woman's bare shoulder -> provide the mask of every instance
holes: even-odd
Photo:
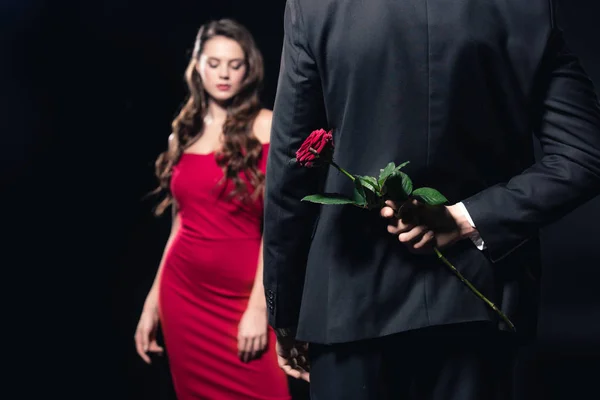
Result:
[[[173,158],[176,156],[177,152],[178,143],[178,139],[175,133],[171,133],[168,138],[168,153],[171,158]]]
[[[270,142],[271,127],[272,119],[273,114],[271,110],[266,109],[262,109],[257,116],[254,122],[253,128],[254,134],[261,143],[266,144]]]

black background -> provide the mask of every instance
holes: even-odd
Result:
[[[183,77],[198,26],[211,18],[232,17],[249,27],[265,57],[266,79],[262,101],[271,109],[276,88],[283,29],[282,22],[284,1],[180,0],[152,3],[139,0],[71,1],[1,0],[0,5],[0,129],[3,251],[2,274],[4,361],[5,391],[13,385],[19,395],[10,398],[39,398],[32,393],[82,399],[171,399],[167,366],[161,359],[152,367],[144,365],[134,352],[133,334],[144,298],[151,284],[168,234],[170,219],[151,216],[152,203],[142,197],[154,187],[153,164],[156,155],[165,148],[171,121],[186,95]],[[596,398],[600,343],[600,295],[596,289],[600,276],[600,200],[596,199],[543,231],[544,257],[543,301],[539,343],[523,354],[522,398]],[[589,0],[562,0],[559,17],[568,41],[600,89],[600,3]]]

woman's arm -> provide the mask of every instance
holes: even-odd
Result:
[[[165,260],[174,239],[179,231],[180,225],[180,218],[177,205],[174,198],[171,205],[172,213],[172,218],[171,231],[163,252],[153,284],[147,296],[144,306],[144,312],[148,309],[152,309],[156,306],[158,298],[158,290],[160,283],[160,277],[164,266]],[[178,144],[176,135],[173,133],[169,136],[168,143],[168,151],[169,155],[173,160],[176,156]]]
[[[263,352],[268,343],[268,332],[266,302],[263,284],[263,241],[261,240],[258,257],[258,263],[251,292],[249,298],[246,310],[241,319],[238,329],[238,350],[240,359],[245,362],[253,360]],[[272,112],[268,110],[262,109],[256,119],[254,125],[254,131],[255,135],[259,141],[264,144],[269,142],[271,124]]]
[[[172,201],[172,216],[171,231],[168,239],[152,286],[145,300],[143,308],[136,330],[134,337],[137,354],[149,365],[152,361],[148,353],[163,354],[163,348],[158,345],[156,336],[159,323],[158,302],[158,296],[161,277],[167,255],[178,232],[180,227],[180,218],[176,202]],[[169,138],[169,149],[172,150],[175,144],[174,135]]]
[[[256,274],[252,291],[249,300],[248,304],[248,308],[252,308],[267,312],[266,311],[266,302],[264,290],[263,279],[263,244],[262,239],[259,252],[258,263]]]
[[[255,279],[248,306],[262,310],[266,310],[266,303],[263,280],[263,241],[262,239],[259,252],[258,263]],[[259,141],[264,144],[269,143],[271,130],[272,116],[272,111],[267,109],[262,109],[255,121],[254,126],[254,132]]]
[[[263,247],[261,239],[260,250],[258,260],[258,265],[252,290],[249,299],[248,304],[239,324],[238,331],[238,355],[242,361],[248,362],[260,356],[268,344],[268,332],[266,303],[263,285],[263,260],[262,251]]]
[[[160,277],[164,266],[165,260],[174,239],[179,231],[180,225],[180,217],[175,202],[172,205],[172,218],[171,231],[164,250],[153,284],[147,296],[144,306],[144,311],[149,311],[156,306],[158,299],[158,290],[160,283]]]

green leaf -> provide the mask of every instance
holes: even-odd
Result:
[[[383,205],[383,200],[381,195],[373,192],[370,190],[365,188],[366,200],[366,208],[370,209],[380,209]]]
[[[379,194],[380,190],[380,188],[377,179],[373,177],[369,176],[355,176],[360,182],[362,186],[376,194]]]
[[[412,196],[421,201],[429,205],[435,206],[444,204],[449,201],[438,191],[432,188],[424,187],[414,190]]]
[[[365,191],[365,189],[361,183],[359,179],[354,180],[355,186],[353,196],[354,204],[361,207],[366,207],[367,205],[367,197]]]
[[[401,175],[402,179],[402,185],[404,192],[407,196],[411,195],[413,191],[413,185],[412,181],[408,175],[407,174],[400,171],[396,171],[395,173],[397,173]]]
[[[314,203],[322,204],[327,205],[338,205],[351,204],[355,204],[354,200],[338,194],[316,194],[314,195],[310,195],[303,198],[302,201],[306,201]]]
[[[378,182],[380,187],[383,187],[384,184],[387,179],[394,171],[396,167],[394,163],[390,162],[385,168],[380,170],[380,174]]]
[[[397,166],[392,162],[389,163],[385,168],[380,170],[380,174],[378,182],[380,188],[383,188],[387,179],[392,176],[395,172],[397,172],[402,168],[408,164],[409,164],[409,160]]]
[[[411,162],[407,161],[401,164],[396,167],[395,166],[395,171],[398,171],[410,163]]]
[[[412,193],[413,185],[411,180],[408,175],[400,171],[394,171],[391,176],[387,178],[385,185],[385,189],[386,197],[392,200],[397,201],[403,201],[407,199]]]

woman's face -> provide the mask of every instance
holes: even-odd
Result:
[[[209,96],[218,101],[226,101],[234,97],[239,91],[242,85],[246,72],[245,54],[242,48],[236,41],[226,37],[220,36],[216,36],[205,42],[197,67],[205,89]]]

